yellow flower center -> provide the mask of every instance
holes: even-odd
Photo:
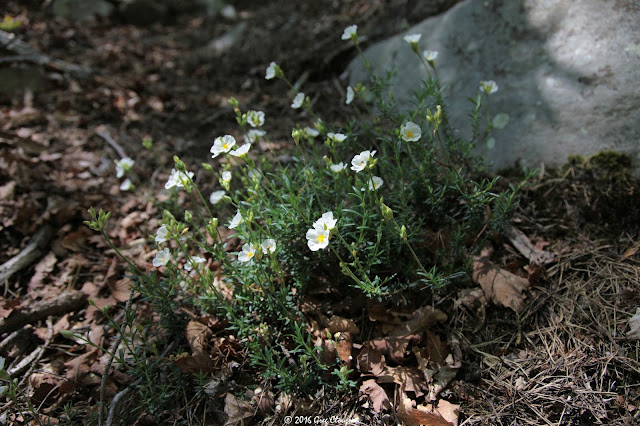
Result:
[[[413,136],[413,132],[411,130],[407,130],[406,133],[407,138],[412,138]]]
[[[323,243],[325,239],[325,236],[323,235],[319,235],[317,239],[319,243]]]
[[[249,259],[253,257],[254,256],[254,252],[249,252],[248,251],[247,256]]]

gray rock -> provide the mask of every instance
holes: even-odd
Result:
[[[85,21],[94,19],[96,15],[105,17],[110,15],[113,9],[113,5],[104,0],[56,0],[53,4],[53,12],[55,16],[77,21]]]
[[[420,50],[438,50],[439,55],[435,62],[441,80],[445,86],[444,95],[451,123],[463,138],[470,138],[471,132],[469,114],[471,105],[466,98],[478,95],[480,80],[496,80],[500,90],[490,96],[491,112],[500,128],[496,128],[488,145],[487,161],[499,169],[517,164],[532,166],[562,164],[570,154],[588,155],[610,149],[638,156],[640,149],[640,3],[636,0],[584,0],[574,1],[552,0],[465,0],[441,15],[426,20],[397,36],[370,47],[364,52],[378,76],[390,68],[397,71],[392,88],[400,110],[411,107],[412,93],[427,76],[422,64],[402,37],[407,34],[421,33]],[[351,85],[367,81],[368,77],[361,60],[357,59],[350,65]]]

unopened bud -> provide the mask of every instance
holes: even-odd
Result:
[[[383,203],[381,202],[380,206],[382,215],[385,220],[392,220],[394,216],[392,209]]]
[[[186,167],[185,163],[180,160],[178,156],[175,156],[173,157],[175,164],[176,171],[177,170],[181,172],[185,172],[186,171]]]
[[[185,221],[188,223],[192,223],[193,219],[193,217],[192,213],[188,210],[186,210],[184,215],[185,217]]]
[[[402,225],[401,229],[400,227],[400,237],[405,241],[407,241],[407,236],[406,229],[405,225]]]

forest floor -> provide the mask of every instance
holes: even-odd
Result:
[[[62,336],[60,330],[84,330],[93,341],[109,348],[114,337],[99,309],[105,307],[117,319],[129,295],[125,266],[99,236],[83,224],[90,206],[113,212],[108,232],[118,247],[148,266],[156,252],[148,237],[155,232],[161,211],[157,202],[167,198],[163,185],[177,155],[194,168],[210,159],[209,149],[214,138],[236,128],[235,116],[227,101],[233,95],[244,108],[266,111],[270,135],[285,150],[301,112],[293,113],[284,86],[264,78],[266,66],[273,60],[300,84],[326,121],[345,124],[346,66],[357,53],[339,38],[346,25],[357,24],[365,45],[403,30],[446,6],[420,7],[408,1],[372,2],[358,0],[301,2],[235,2],[236,16],[205,18],[179,13],[168,22],[139,27],[124,24],[115,18],[79,23],[51,17],[50,10],[32,2],[10,1],[3,12],[24,21],[13,33],[33,50],[61,61],[34,65],[34,58],[5,49],[0,71],[0,175],[0,273],[4,277],[0,297],[0,357],[6,358],[5,368],[25,392],[18,405],[0,396],[0,424],[34,424],[24,402],[31,401],[43,422],[65,423],[65,407],[76,410],[71,424],[95,419],[102,387],[110,399],[131,385],[131,378],[117,369],[110,370],[105,386],[100,386],[108,355]],[[448,317],[424,333],[422,347],[440,368],[428,373],[411,343],[393,358],[409,370],[379,386],[364,375],[356,378],[358,390],[350,401],[299,400],[281,408],[245,406],[222,393],[200,396],[211,399],[208,421],[182,410],[151,414],[143,411],[123,424],[222,424],[227,418],[281,425],[285,415],[358,415],[362,424],[516,424],[547,425],[636,424],[640,421],[640,317],[632,317],[640,305],[640,212],[640,184],[630,175],[626,159],[605,153],[591,158],[576,158],[560,169],[543,170],[525,187],[512,224],[522,233],[494,241],[493,264],[529,282],[518,313],[487,297],[480,288],[444,288],[432,301]],[[113,161],[125,156],[135,158],[135,190],[121,191]],[[396,391],[400,386],[418,402],[416,407],[402,408]],[[24,267],[5,277],[6,268],[27,251],[31,255]],[[243,383],[242,372],[233,371],[226,381]],[[522,178],[516,171],[504,174],[503,183]],[[153,138],[154,151],[142,149],[143,138]],[[208,191],[215,184],[196,177],[196,182]],[[230,358],[244,365],[240,348]],[[133,300],[141,313],[146,309],[143,301]],[[531,255],[553,253],[553,260]],[[192,409],[202,416],[203,404]],[[420,413],[436,413],[436,417],[421,417]],[[349,320],[360,322],[361,312]]]

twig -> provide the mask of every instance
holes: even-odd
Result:
[[[13,274],[32,263],[41,256],[43,250],[47,245],[53,233],[53,228],[49,225],[45,225],[41,228],[40,228],[28,245],[18,254],[0,266],[0,284],[5,283]]]
[[[26,381],[28,379],[35,369],[43,355],[45,351],[51,343],[53,336],[53,326],[51,316],[46,321],[48,329],[48,335],[44,345],[40,347],[40,351],[36,358],[31,365],[28,371],[24,375],[18,386],[22,387]]]
[[[98,128],[95,132],[97,136],[101,137],[103,139],[111,146],[122,159],[129,157],[125,152],[123,148],[112,138],[108,131],[107,131],[102,128]]]
[[[132,384],[115,395],[112,401],[105,426],[112,426],[115,416],[117,412],[120,401],[132,391],[132,389],[140,383],[142,379],[140,377]],[[173,342],[161,353],[160,358],[165,357],[173,348],[175,346],[175,342]]]
[[[550,252],[541,250],[534,246],[525,234],[513,226],[507,226],[505,229],[505,235],[518,251],[529,260],[532,264],[542,265],[554,262],[556,258],[554,254]]]
[[[24,325],[36,322],[49,316],[53,316],[68,312],[79,310],[86,304],[86,295],[79,291],[66,291],[54,298],[33,303],[32,305],[20,310],[13,311],[7,318],[0,318],[0,335],[5,333],[14,331]]]
[[[0,47],[15,53],[19,56],[16,57],[17,60],[27,60],[41,65],[45,65],[60,71],[68,73],[76,77],[85,78],[91,74],[91,70],[83,66],[68,63],[48,56],[37,51],[26,43],[16,38],[15,34],[0,30]]]
[[[103,425],[103,420],[106,413],[106,407],[105,403],[106,395],[106,386],[109,372],[117,351],[123,339],[123,328],[119,327],[121,331],[112,343],[108,360],[103,372],[100,389],[100,405],[99,426]],[[130,293],[123,312],[128,312],[135,293],[133,288],[131,288]]]

